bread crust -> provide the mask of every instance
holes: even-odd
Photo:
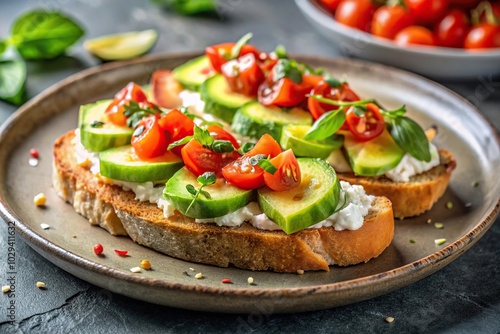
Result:
[[[443,195],[447,188],[452,172],[456,166],[456,162],[451,152],[439,148],[440,164],[428,171],[411,177],[409,182],[395,182],[384,176],[370,177],[357,176],[352,173],[338,173],[339,179],[346,181],[352,184],[357,184],[362,185],[367,193],[378,196],[385,196],[391,201],[393,208],[394,216],[401,219],[419,215],[431,209],[437,200]]]
[[[163,217],[163,213],[155,204],[137,201],[134,194],[119,187],[105,183],[93,175],[86,167],[77,164],[72,143],[75,131],[70,131],[56,140],[53,153],[54,163],[54,186],[58,194],[65,200],[73,205],[76,211],[88,219],[91,223],[99,225],[113,234],[127,234],[136,242],[171,256],[185,260],[224,267],[232,265],[240,268],[252,270],[270,270],[278,272],[295,272],[299,270],[329,270],[329,266],[334,264],[344,266],[365,262],[380,255],[391,242],[394,235],[394,222],[391,202],[385,197],[377,197],[362,227],[357,230],[336,231],[332,228],[308,229],[289,235],[281,231],[267,231],[257,229],[250,224],[244,223],[238,227],[220,227],[213,224],[195,223],[193,219],[184,216],[178,213],[168,219]]]

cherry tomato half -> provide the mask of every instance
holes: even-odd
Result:
[[[180,99],[179,94],[183,89],[182,85],[177,81],[171,71],[167,70],[156,70],[153,74],[150,81],[151,89],[155,103],[159,106],[165,108],[174,108],[178,107],[182,105],[182,99]]]
[[[321,4],[328,9],[331,13],[335,13],[339,4],[342,1],[340,0],[320,0]]]
[[[385,127],[385,123],[383,117],[378,108],[375,104],[370,103],[366,105],[367,109],[362,117],[358,116],[354,111],[354,107],[349,108],[346,114],[346,122],[348,126],[350,131],[358,141],[367,141],[372,139],[376,137],[382,133]]]
[[[115,95],[114,99],[107,108],[105,112],[111,122],[117,125],[125,126],[127,117],[123,114],[125,110],[124,105],[128,104],[131,100],[139,103],[143,102],[147,102],[147,97],[145,93],[141,87],[131,81],[128,85],[121,90]]]
[[[487,23],[481,23],[474,26],[470,29],[465,38],[464,45],[465,49],[482,49],[495,48],[500,47],[500,26],[495,24]]]
[[[250,53],[235,59],[229,61],[222,65],[221,71],[232,91],[248,96],[256,96],[258,91],[259,86],[265,79],[264,73],[258,64],[255,55]]]
[[[223,140],[230,141],[237,150],[240,146],[236,139],[235,139],[233,135],[226,131],[224,129],[217,125],[208,125],[207,129],[212,137],[217,140]]]
[[[450,11],[437,22],[434,28],[436,39],[436,43],[441,46],[447,47],[460,48],[463,46],[464,40],[468,30],[469,24],[468,19],[465,13],[462,10],[454,9]]]
[[[422,26],[410,26],[403,29],[397,33],[394,39],[396,44],[401,46],[416,45],[423,45],[432,46],[436,44],[434,35],[430,30]]]
[[[415,18],[418,23],[426,24],[434,22],[439,19],[446,9],[449,4],[449,0],[404,0],[404,4],[409,8],[410,12]]]
[[[275,191],[286,191],[294,188],[300,184],[301,180],[301,174],[300,167],[294,154],[291,149],[283,152],[278,155],[269,161],[278,169],[273,175],[264,171],[264,181],[266,185],[270,188]]]
[[[162,155],[166,153],[168,144],[165,136],[161,128],[158,123],[158,118],[154,115],[145,117],[140,120],[132,136],[131,143],[137,156],[142,160],[148,160]]]
[[[375,12],[373,16],[371,28],[371,32],[373,35],[390,39],[393,39],[398,32],[405,28],[414,24],[415,20],[408,10],[400,5],[390,6],[385,5],[378,8]]]
[[[192,120],[177,109],[173,109],[168,113],[164,115],[160,118],[158,122],[160,127],[165,134],[167,138],[169,144],[176,141],[180,140],[187,136],[193,135],[194,123]],[[171,150],[177,155],[181,156],[181,150],[183,146],[177,146]]]
[[[282,78],[275,83],[270,85],[268,81],[266,81],[259,86],[258,97],[259,102],[266,106],[273,105],[284,107],[293,107],[305,100],[305,96],[308,92],[306,88],[300,84],[295,83],[289,78]]]
[[[340,87],[331,87],[326,81],[321,81],[311,90],[311,95],[320,95],[326,98],[334,100],[351,102],[360,100],[359,96],[351,89],[347,83],[342,83]],[[320,102],[312,97],[308,97],[308,107],[310,112],[314,119],[318,119],[321,115],[328,111],[334,110],[338,109],[338,107]]]
[[[264,134],[258,141],[254,147],[248,152],[236,160],[222,168],[222,174],[227,181],[242,189],[256,189],[264,185],[264,172],[262,168],[257,165],[253,166],[250,162],[251,158],[259,154],[263,154],[272,158],[281,153],[281,148],[274,138],[268,134]]]
[[[205,50],[206,55],[209,59],[213,68],[216,72],[220,73],[222,65],[228,61],[232,52],[232,50],[236,43],[224,43],[207,47]],[[241,49],[240,53],[236,56],[239,57],[251,53],[255,55],[258,59],[261,53],[255,47],[251,45],[245,44]]]
[[[363,31],[370,31],[371,19],[376,9],[376,7],[371,0],[342,0],[338,5],[335,14],[335,20],[340,23]]]

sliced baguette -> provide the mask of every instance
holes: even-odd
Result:
[[[77,212],[88,218],[91,223],[99,225],[113,234],[128,234],[135,242],[152,248],[168,255],[185,260],[224,267],[232,265],[240,268],[254,270],[270,270],[278,272],[294,272],[298,270],[329,270],[329,266],[334,264],[344,266],[365,262],[380,255],[391,242],[394,234],[394,221],[391,203],[386,197],[377,197],[361,228],[357,230],[336,231],[332,228],[308,229],[289,235],[281,231],[270,231],[260,230],[245,222],[239,227],[220,227],[213,224],[196,223],[191,219],[178,213],[167,219],[155,204],[137,201],[134,194],[119,187],[102,182],[85,167],[77,164],[72,143],[74,132],[70,131],[56,140],[54,148],[54,186],[57,192],[63,199],[72,204]]]
[[[357,176],[351,173],[338,173],[339,179],[346,181],[352,184],[357,184],[362,185],[367,193],[379,196],[385,196],[391,201],[393,208],[394,216],[401,219],[414,216],[419,215],[426,211],[431,209],[434,204],[444,193],[448,185],[452,172],[456,166],[455,159],[449,151],[439,149],[440,160],[440,164],[428,171],[411,177],[409,182],[395,182],[384,176],[370,177]]]

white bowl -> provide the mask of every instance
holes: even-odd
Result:
[[[345,55],[365,59],[408,70],[436,79],[476,79],[482,76],[488,76],[500,74],[500,49],[473,52],[464,50],[440,47],[413,47],[401,48],[390,41],[373,37],[372,35],[336,22],[331,14],[320,6],[316,0],[295,0],[297,5],[307,19],[317,31],[334,43],[334,47]]]

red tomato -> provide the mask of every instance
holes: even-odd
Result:
[[[336,11],[338,6],[341,1],[342,0],[320,0],[321,4],[328,9],[333,13]]]
[[[270,161],[278,170],[273,174],[268,173],[264,171],[264,181],[266,185],[270,188],[275,191],[286,191],[291,189],[299,185],[301,181],[301,174],[300,167],[291,149],[290,149],[281,153],[277,156],[271,159]]]
[[[335,13],[335,20],[340,23],[364,31],[370,31],[370,27],[371,19],[376,9],[376,7],[371,0],[342,0],[338,5],[337,9]]]
[[[141,87],[131,81],[128,85],[121,90],[115,95],[114,99],[107,108],[105,112],[111,122],[117,125],[125,126],[127,118],[123,114],[125,110],[124,106],[131,100],[139,103],[143,102],[147,102],[147,98],[145,93]]]
[[[351,102],[360,100],[357,94],[350,88],[348,84],[344,83],[338,88],[332,87],[324,81],[320,81],[311,91],[311,95],[320,95],[326,98],[334,100]],[[321,115],[328,111],[335,110],[339,108],[329,104],[319,102],[319,101],[309,96],[308,101],[308,108],[314,119],[318,119]]]
[[[375,12],[373,16],[371,28],[371,32],[373,35],[390,39],[393,39],[398,32],[405,28],[414,24],[415,20],[408,10],[403,7],[399,5],[391,6],[386,5],[378,8]]]
[[[132,137],[131,142],[133,148],[138,157],[142,160],[146,160],[157,157],[166,153],[168,144],[165,136],[161,128],[158,123],[158,118],[153,115],[151,116],[145,117],[140,120]]]
[[[411,13],[416,19],[417,22],[425,24],[434,22],[441,17],[441,16],[445,11],[449,3],[449,0],[404,0],[404,4],[408,7]]]
[[[385,127],[385,123],[383,117],[378,108],[375,104],[370,103],[366,105],[368,110],[360,117],[355,114],[353,106],[349,108],[346,114],[346,122],[348,126],[350,131],[358,141],[367,141],[372,139],[376,137],[382,133]]]
[[[232,91],[248,96],[256,96],[257,94],[259,85],[266,79],[263,72],[257,63],[255,55],[250,53],[233,60],[231,60],[222,65],[221,70]]]
[[[155,103],[159,106],[165,108],[173,108],[178,107],[182,105],[182,99],[180,99],[179,94],[183,89],[182,85],[177,81],[170,70],[156,70],[153,74],[150,81],[151,89]]]
[[[258,97],[259,102],[266,106],[273,105],[284,107],[292,107],[297,105],[304,101],[308,92],[307,88],[309,88],[294,82],[288,78],[283,78],[271,85],[266,81],[259,86]]]
[[[432,46],[436,44],[434,35],[430,30],[424,27],[420,26],[410,26],[403,29],[397,33],[394,39],[396,44],[401,46],[416,45],[423,45]]]
[[[240,146],[235,138],[228,132],[224,130],[224,129],[217,125],[208,125],[207,129],[212,137],[217,140],[223,140],[230,141],[237,150]]]
[[[166,135],[169,144],[173,142],[177,141],[187,136],[193,135],[194,123],[192,120],[177,109],[173,109],[168,113],[164,115],[160,118],[158,122],[160,127]],[[177,155],[181,156],[181,150],[183,146],[177,146],[171,150]]]
[[[229,60],[232,50],[236,43],[224,43],[221,44],[210,46],[205,49],[206,56],[208,57],[211,63],[214,70],[219,73],[221,72],[221,66]],[[242,56],[247,54],[252,53],[258,58],[261,53],[254,46],[245,44],[242,48],[238,56]]]
[[[464,40],[468,30],[469,24],[468,19],[465,13],[462,10],[454,9],[449,11],[445,16],[438,21],[434,29],[436,38],[436,43],[441,46],[448,47],[459,48],[463,46]]]
[[[470,9],[478,5],[482,0],[450,0],[450,5],[453,6],[461,7],[465,9]]]
[[[467,34],[464,43],[464,48],[469,49],[481,49],[496,48],[500,47],[500,26],[489,23],[481,23],[472,27]]]
[[[250,162],[250,160],[254,155],[263,154],[272,158],[281,153],[281,146],[268,134],[264,134],[258,141],[254,147],[247,153],[231,163],[222,168],[222,174],[227,181],[242,189],[255,189],[264,185],[264,172],[262,168],[257,165],[253,166]]]
[[[192,139],[182,148],[181,153],[182,158],[185,165],[191,172],[198,176],[206,172],[214,172],[219,178],[222,174],[222,168],[240,157],[240,154],[236,151],[228,153],[217,153],[209,149],[205,148],[196,140]]]

